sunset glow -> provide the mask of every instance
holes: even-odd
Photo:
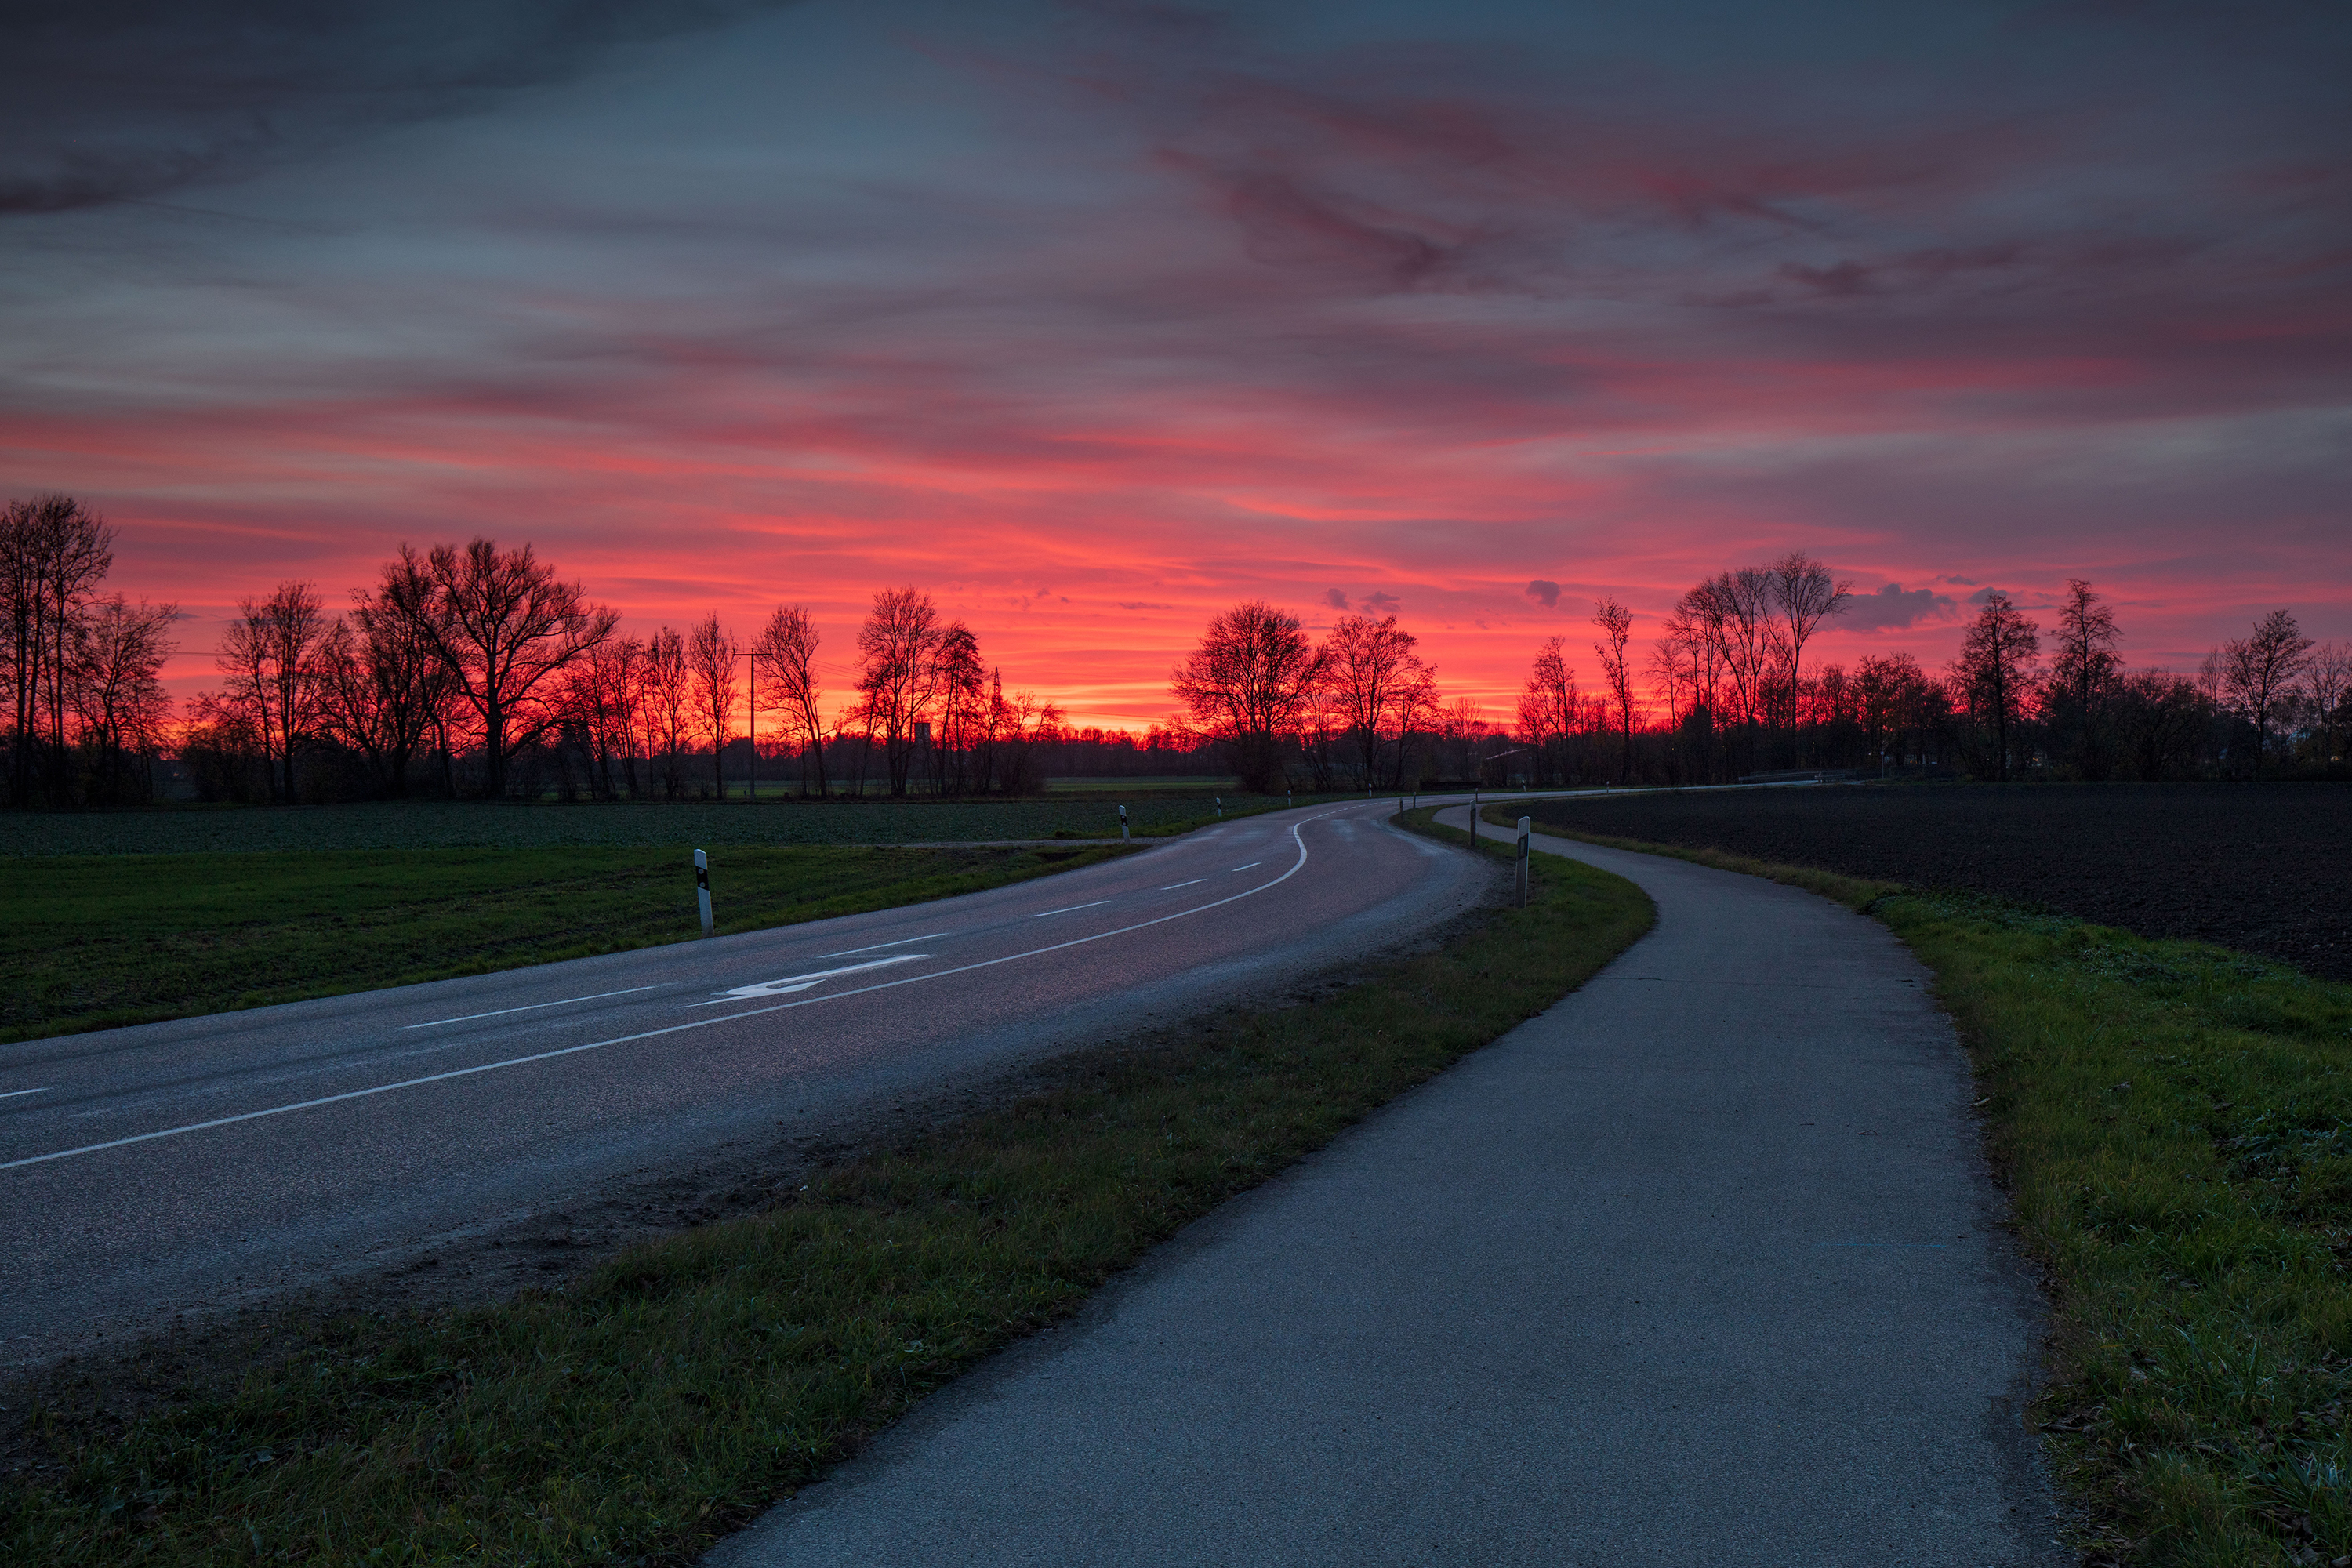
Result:
[[[221,621],[239,596],[308,577],[339,605],[401,542],[527,541],[641,632],[716,612],[746,636],[781,602],[815,609],[836,695],[872,590],[912,584],[973,628],[986,660],[1086,722],[1145,727],[1169,712],[1168,671],[1216,610],[1260,596],[1321,624],[1345,608],[1396,611],[1456,695],[1504,710],[1543,637],[1588,642],[1594,595],[1622,597],[1645,639],[1677,594],[1708,573],[1802,547],[1853,582],[1859,598],[1816,645],[1828,661],[1895,647],[1945,662],[1974,596],[1998,586],[2032,612],[2084,576],[2114,601],[2130,662],[2185,668],[2262,612],[2291,605],[2315,637],[2352,637],[2352,26],[2340,8],[1822,7],[1293,6],[1223,8],[743,5],[708,29],[649,24],[608,37],[467,36],[496,87],[443,90],[426,41],[459,14],[419,7],[414,31],[289,42],[314,93],[197,55],[173,109],[88,121],[35,101],[0,165],[0,471],[8,495],[70,491],[121,528],[112,587],[182,605],[174,693],[208,684]],[[116,65],[63,23],[31,52],[62,102]],[[107,47],[165,60],[213,16],[204,5]]]

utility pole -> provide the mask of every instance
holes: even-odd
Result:
[[[756,736],[756,718],[758,703],[756,679],[756,652],[746,651],[739,656],[746,660],[750,667],[750,683],[748,694],[750,760],[750,799],[756,804],[758,758]]]

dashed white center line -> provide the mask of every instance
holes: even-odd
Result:
[[[1233,868],[1232,874],[1255,868],[1262,862],[1252,862],[1243,866]]]
[[[47,1092],[50,1086],[0,1092],[0,1099],[13,1098],[44,1092]]]
[[[1194,879],[1162,887],[1160,890],[1174,890],[1183,888],[1197,885],[1207,879]]]
[[[1112,901],[1108,899],[1075,906],[1069,906],[1052,910],[1037,912],[1029,918],[1042,918],[1094,907],[1099,907]]]
[[[404,1029],[421,1028],[513,1014],[637,993],[651,989],[661,988],[661,984],[648,984],[613,992],[507,1008],[405,1026]]]
[[[937,932],[925,935],[896,940],[892,942],[817,956],[821,959],[842,956],[848,956],[863,952],[878,951],[916,942],[929,941],[951,933]]]

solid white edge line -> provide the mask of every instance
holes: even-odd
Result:
[[[0,1099],[14,1098],[43,1092],[47,1092],[51,1086],[43,1087],[9,1091],[0,1092]]]
[[[1106,899],[1075,906],[1034,913],[1028,918],[1042,918],[1106,905],[1113,900]]]
[[[635,994],[677,983],[656,983],[612,992],[490,1011],[478,1014],[429,1021],[401,1026],[405,1030],[475,1020],[621,995]]]
[[[1094,942],[1219,908],[1279,886],[1304,867],[1308,857],[1300,830],[1307,824],[1344,807],[1295,823],[1289,830],[1299,850],[1292,868],[1264,884],[1192,909],[1030,951],[850,990],[524,1056],[119,1139],[1,1163],[1,1172],[323,1106],[698,1028],[834,1001],[994,966]]]

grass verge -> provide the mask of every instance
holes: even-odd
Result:
[[[1596,837],[1593,841],[1772,878],[1837,899],[1885,922],[1928,966],[1975,1058],[1991,1157],[2011,1193],[2019,1235],[2046,1272],[2054,1310],[2050,1380],[2038,1408],[2054,1468],[2092,1509],[2088,1561],[2210,1568],[2346,1563],[2352,1549],[2352,988],[2207,943],[2150,939],[1975,894],[1924,892],[1714,851]]]
[[[512,850],[448,849],[0,859],[0,1042],[179,1017],[525,965],[683,940],[699,932],[691,862],[679,849],[569,847]],[[712,880],[720,931],[748,931],[930,900],[1018,881],[1116,856],[1116,847],[1034,848],[742,847],[712,851]]]
[[[1240,1012],[1066,1063],[1043,1092],[818,1176],[766,1214],[688,1233],[625,1254],[575,1288],[469,1311],[290,1325],[301,1342],[227,1389],[199,1393],[118,1428],[43,1406],[30,1419],[48,1458],[0,1488],[0,1558],[49,1563],[680,1562],[822,1470],[925,1394],[1011,1340],[1062,1315],[1155,1244],[1574,988],[1650,926],[1652,906],[1629,882],[1549,858],[1530,908],[1482,911],[1429,952],[1387,962],[1307,1005]]]

